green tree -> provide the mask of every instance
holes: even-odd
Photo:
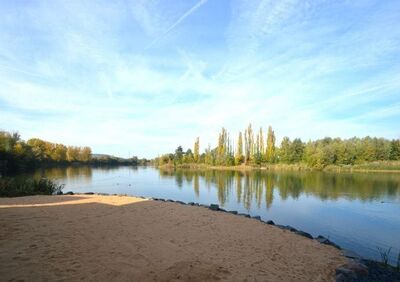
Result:
[[[181,146],[178,146],[176,150],[175,149],[174,162],[180,164],[182,163],[183,154],[183,150]]]
[[[15,132],[11,134],[11,133],[3,131],[0,131],[0,151],[9,152],[11,152],[16,144],[20,141],[20,137],[19,133]]]
[[[36,138],[34,138],[29,140],[28,139],[27,143],[32,149],[33,154],[35,159],[39,161],[44,161],[48,159],[48,157],[46,154],[48,151],[46,144],[43,140]]]
[[[261,129],[259,133],[257,133],[255,145],[254,156],[254,163],[258,164],[262,164],[261,163],[263,159],[262,154],[263,156],[263,151],[260,149],[264,147],[261,140],[263,139],[262,136],[262,131]]]
[[[354,144],[351,139],[347,140],[342,140],[339,138],[337,138],[333,140],[333,145],[336,157],[335,164],[339,165],[343,164],[344,165],[349,165],[354,164],[355,160],[355,148]]]
[[[183,157],[183,163],[193,163],[194,161],[194,156],[191,149],[188,149],[185,153]]]
[[[392,160],[400,160],[400,140],[392,140],[391,142],[390,140],[390,144],[389,159]]]
[[[303,158],[304,145],[301,139],[297,138],[292,141],[290,148],[290,161],[291,163],[295,163],[300,162]]]
[[[361,140],[361,144],[359,152],[359,159],[362,161],[368,161],[366,162],[374,161],[376,158],[376,147],[371,137],[368,136],[362,139]]]
[[[373,140],[375,147],[375,160],[388,160],[390,157],[391,146],[390,142],[389,142],[383,138],[373,138]]]
[[[285,136],[282,140],[281,143],[279,150],[279,161],[285,163],[290,163],[291,161],[291,142],[289,138]]]

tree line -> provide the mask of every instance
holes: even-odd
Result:
[[[93,158],[91,147],[68,146],[61,144],[50,142],[36,138],[29,139],[27,142],[23,141],[18,133],[12,133],[4,131],[0,131],[0,174],[18,172],[41,165],[55,165],[75,163],[101,165],[138,164],[139,160],[136,156],[130,159],[125,159],[108,156],[104,156],[97,158]]]
[[[276,140],[275,133],[271,126],[267,128],[266,139],[262,128],[254,132],[251,123],[243,132],[239,132],[235,145],[226,129],[222,128],[217,140],[217,146],[213,148],[209,145],[204,152],[200,154],[200,139],[196,138],[193,149],[187,149],[185,152],[182,147],[178,146],[174,153],[166,154],[160,156],[155,159],[155,163],[162,165],[203,164],[215,166],[254,165],[262,165],[283,163],[284,164],[304,164],[313,168],[322,169],[329,165],[351,165],[360,164],[377,161],[393,161],[400,160],[400,139],[389,140],[384,138],[368,137],[361,138],[355,137],[348,139],[326,137],[318,140],[303,142],[299,137],[292,140],[288,137],[284,137],[279,145],[276,144]]]

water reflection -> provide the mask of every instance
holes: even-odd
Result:
[[[185,185],[192,186],[197,197],[200,197],[200,184],[202,181],[209,191],[211,186],[216,188],[219,202],[222,206],[233,197],[247,209],[249,209],[254,201],[259,209],[264,201],[267,209],[272,208],[275,191],[279,194],[280,199],[285,200],[290,199],[297,199],[303,195],[316,197],[323,201],[326,200],[336,200],[340,198],[351,200],[359,200],[363,202],[389,199],[398,201],[400,193],[400,175],[396,174],[356,174],[313,172],[284,172],[276,173],[265,171],[236,171],[214,170],[159,170],[159,173],[162,178],[175,178],[176,185],[181,188]]]
[[[90,183],[92,178],[92,168],[88,166],[70,166],[68,167],[54,168],[40,169],[36,171],[35,170],[34,177],[37,178],[43,177],[57,180],[58,179],[67,179],[71,181],[76,180],[83,181],[87,183]]]
[[[89,166],[67,166],[65,167],[60,167],[44,168],[36,170],[33,174],[33,178],[47,178],[62,182],[70,183],[91,184],[93,176],[93,171],[104,176],[114,176],[119,170],[120,172],[121,167],[109,166],[99,166],[95,167]],[[129,166],[128,169],[134,171],[138,170],[138,166]],[[107,177],[103,178],[106,179]]]

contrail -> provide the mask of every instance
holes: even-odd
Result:
[[[166,36],[169,33],[184,20],[198,9],[208,1],[206,0],[200,0],[200,1],[187,11],[176,21],[160,36],[154,39],[145,49],[146,50],[148,50],[150,48],[162,38]]]

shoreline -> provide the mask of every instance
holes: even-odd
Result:
[[[210,281],[217,280],[223,281],[253,279],[275,281],[285,281],[289,280],[306,281],[315,280],[319,281],[334,280],[337,268],[345,264],[346,260],[338,249],[262,222],[257,218],[249,218],[222,211],[217,207],[190,206],[182,202],[163,201],[158,199],[150,200],[138,197],[116,196],[106,196],[89,193],[77,195],[43,196],[32,196],[16,198],[0,198],[0,204],[2,229],[0,238],[3,252],[0,256],[0,275],[6,279],[57,279],[76,280],[82,278],[100,280],[116,279],[121,280],[161,281],[178,280]]]

